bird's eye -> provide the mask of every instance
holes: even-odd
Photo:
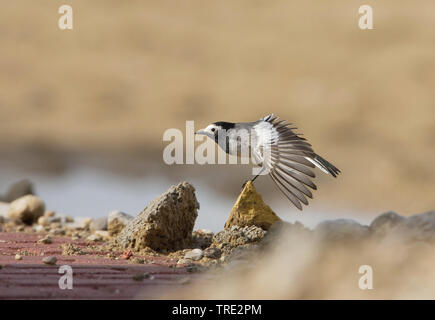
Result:
[[[215,128],[212,128],[211,131],[214,132],[215,132]]]

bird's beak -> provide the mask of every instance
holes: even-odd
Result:
[[[202,129],[197,131],[196,130],[195,135],[206,135],[206,131]]]

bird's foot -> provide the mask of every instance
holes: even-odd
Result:
[[[252,183],[252,180],[246,180],[243,184],[241,188],[242,191],[245,187],[247,183],[251,181]]]

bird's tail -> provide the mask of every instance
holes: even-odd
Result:
[[[330,174],[334,177],[337,177],[338,175],[341,171],[325,159],[320,156],[316,154],[313,158],[307,159],[310,161],[325,173]]]

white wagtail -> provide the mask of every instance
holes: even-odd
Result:
[[[234,123],[221,121],[212,123],[205,128],[194,133],[204,135],[212,139],[228,154],[238,156],[248,155],[253,162],[262,167],[262,171],[268,173],[274,182],[285,195],[298,209],[302,210],[302,204],[308,205],[307,197],[312,198],[312,193],[307,187],[316,190],[317,188],[310,178],[315,178],[315,173],[310,169],[317,167],[322,171],[335,177],[340,173],[339,169],[314,152],[310,144],[300,134],[293,132],[297,127],[289,127],[290,123],[283,120],[279,120],[272,114],[256,121],[243,123]],[[257,174],[251,181],[255,180],[259,174]],[[242,153],[246,149],[249,153]]]

